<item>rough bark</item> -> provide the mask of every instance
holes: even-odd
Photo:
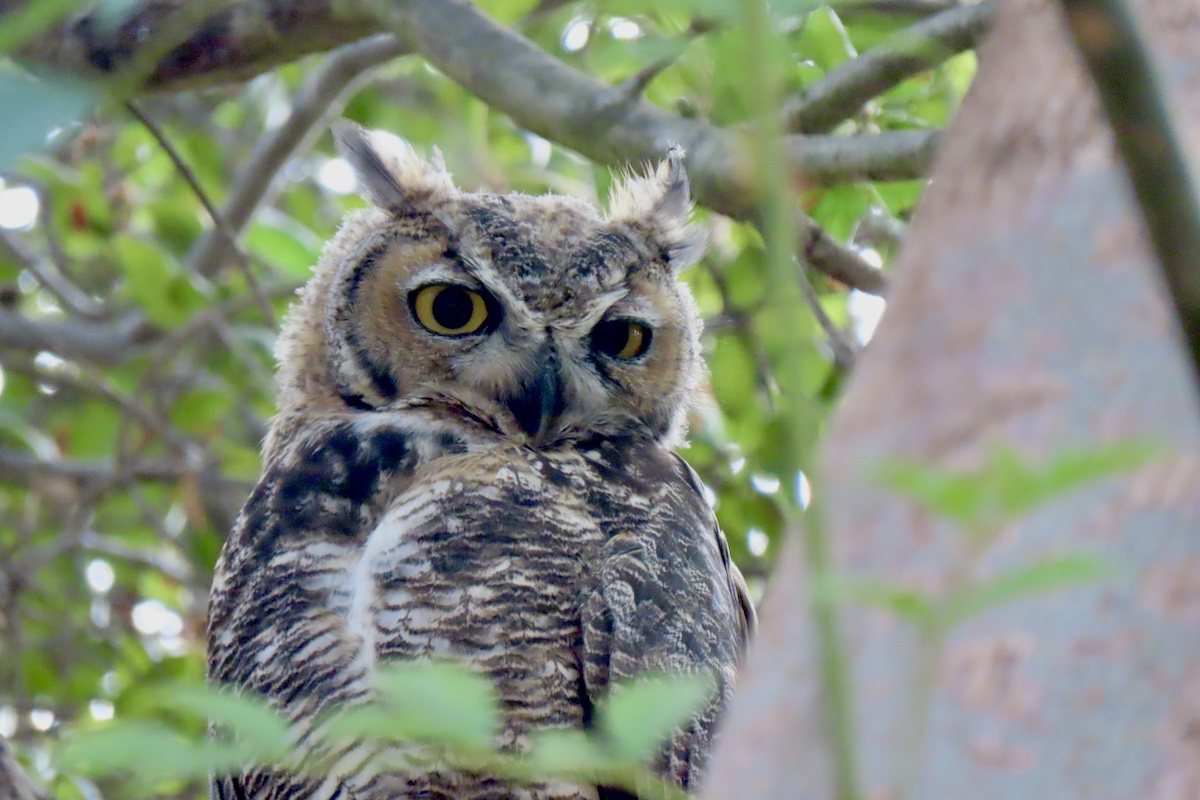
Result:
[[[1200,797],[1200,752],[1195,731],[1200,714],[1200,411],[1196,388],[1134,201],[1089,81],[1054,4],[1048,0],[1009,0],[981,54],[981,70],[934,164],[934,177],[900,257],[887,311],[872,345],[864,352],[824,447],[824,498],[839,569],[936,593],[963,574],[974,581],[1055,555],[1084,552],[1106,557],[1115,573],[1097,583],[1061,589],[996,608],[953,630],[937,661],[930,719],[924,737],[912,714],[916,664],[922,646],[912,625],[885,610],[846,607],[842,617],[854,668],[860,765],[867,798],[1064,798],[1169,800]],[[964,536],[878,485],[880,462],[897,457],[951,467],[977,466],[1002,441],[1033,458],[1140,437],[1160,443],[1157,458],[1135,474],[1105,480],[1040,508],[975,560],[964,554]],[[779,675],[813,676],[817,655],[804,634],[811,621],[796,611],[805,579],[796,562],[784,560],[762,616],[765,634],[754,650],[712,777],[710,798],[735,796],[761,772],[781,776],[755,798],[832,797],[834,790],[819,770],[815,785],[784,764],[808,765],[815,745],[805,732],[824,713],[815,692],[783,690]],[[1200,157],[1200,8],[1192,0],[1146,0],[1136,4],[1153,46],[1187,151]],[[756,749],[764,729],[792,736],[795,750]],[[916,758],[908,792],[900,784]]]
[[[284,3],[267,0],[241,0],[207,4],[209,12],[196,14],[203,6],[183,0],[143,0],[118,9],[119,17],[107,19],[93,9],[69,16],[30,42],[20,52],[22,60],[47,66],[77,77],[108,78],[134,66],[150,45],[161,43],[165,35],[173,38],[157,61],[146,68],[146,84],[148,89],[176,91],[246,80],[282,64],[381,32],[377,14],[338,9],[328,0],[290,0]],[[176,22],[183,22],[183,30],[175,29]]]

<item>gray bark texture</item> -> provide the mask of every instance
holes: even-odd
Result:
[[[1129,186],[1095,96],[1055,5],[1047,0],[1009,0],[982,51],[979,74],[934,163],[933,178],[895,271],[888,311],[858,365],[825,444],[821,475],[827,529],[840,571],[937,593],[963,578],[976,581],[1051,557],[1080,553],[1101,554],[1113,567],[1110,577],[997,606],[952,630],[936,661],[928,726],[914,722],[913,700],[922,649],[913,625],[884,609],[845,606],[840,614],[852,667],[862,794],[871,800],[927,799],[1181,800],[1200,797],[1200,406],[1190,366]],[[707,797],[833,798],[820,692],[809,689],[818,671],[799,542],[791,541],[763,607],[762,627],[714,767]],[[971,469],[1004,442],[1031,459],[1130,439],[1155,441],[1159,452],[1139,471],[1101,481],[1042,506],[977,557],[964,552],[965,536],[879,485],[877,470],[889,458]],[[1193,0],[1142,0],[1136,4],[1187,152],[1200,164],[1200,6]]]

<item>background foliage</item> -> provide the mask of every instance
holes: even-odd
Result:
[[[143,97],[132,114],[119,83],[90,83],[0,60],[0,375],[0,730],[60,797],[196,796],[196,782],[93,780],[50,760],[51,745],[67,732],[92,729],[112,718],[167,722],[198,735],[203,723],[152,700],[161,687],[202,680],[206,591],[225,532],[258,474],[258,446],[273,408],[272,349],[279,318],[346,210],[362,205],[322,123],[316,123],[277,171],[255,175],[261,147],[289,125],[332,57],[314,56],[237,85]],[[855,349],[869,338],[883,301],[812,273],[813,301],[776,302],[780,290],[761,235],[752,226],[700,209],[714,242],[709,256],[686,276],[704,312],[712,394],[695,415],[687,457],[711,489],[735,558],[760,590],[781,536],[781,499],[808,493],[793,477],[816,443]],[[610,84],[639,79],[648,100],[681,116],[744,128],[769,111],[939,8],[920,3],[855,3],[839,10],[802,1],[771,4],[765,68],[747,57],[755,45],[740,5],[711,0],[641,3],[488,1],[483,10],[564,61]],[[495,191],[562,192],[604,203],[611,170],[524,129],[416,56],[385,62],[325,106],[363,124],[396,132],[426,152],[438,146],[460,185]],[[922,190],[921,179],[869,183],[850,176],[823,186],[796,185],[800,206],[835,239],[885,270]],[[845,137],[941,127],[951,117],[975,70],[968,51],[884,90],[833,132]],[[204,263],[196,254],[223,244],[205,202],[224,210],[248,177],[271,187],[240,236],[242,254]],[[1,22],[0,49],[10,51],[75,3],[31,3]],[[763,88],[764,74],[778,81],[778,98]],[[98,8],[118,15],[127,3],[110,2]]]

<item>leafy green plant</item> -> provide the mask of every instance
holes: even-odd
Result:
[[[646,766],[676,727],[696,713],[712,692],[712,682],[704,675],[651,675],[615,688],[597,709],[597,724],[593,730],[546,729],[533,733],[529,752],[500,751],[494,746],[503,719],[492,682],[460,665],[446,662],[395,663],[379,670],[373,681],[376,693],[371,703],[341,709],[320,726],[320,737],[328,743],[350,740],[432,748],[429,757],[439,763],[466,770],[490,772],[522,783],[558,779],[623,787],[649,798],[678,798],[684,794],[651,774]],[[218,738],[180,733],[179,726],[135,720],[121,720],[72,735],[61,744],[54,761],[59,769],[94,776],[131,773],[146,781],[191,781],[254,764],[321,774],[326,767],[319,759],[297,768],[293,763],[287,722],[258,698],[190,684],[154,692],[146,701],[160,710],[211,723],[222,733]],[[386,764],[387,748],[380,749]]]
[[[915,628],[919,642],[910,694],[908,752],[903,759],[902,791],[907,792],[917,779],[939,661],[951,630],[990,609],[1044,593],[1103,580],[1113,575],[1114,565],[1097,553],[1068,553],[1010,568],[983,581],[975,577],[975,565],[994,545],[1004,530],[1041,508],[1096,480],[1135,469],[1148,461],[1158,449],[1142,441],[1103,448],[1062,452],[1040,462],[1026,459],[1007,446],[996,447],[982,466],[974,470],[955,470],[909,461],[892,461],[877,470],[878,480],[927,512],[950,523],[961,536],[961,562],[947,571],[951,581],[937,594],[875,578],[826,573],[816,591],[820,602],[846,602],[883,608],[907,620]]]

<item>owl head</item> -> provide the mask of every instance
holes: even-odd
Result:
[[[583,201],[566,197],[464,192],[456,188],[439,155],[427,162],[398,138],[341,121],[334,128],[335,141],[372,208],[351,214],[326,249],[286,322],[279,344],[281,412],[379,413],[421,400],[447,400],[490,422],[499,431],[533,447],[551,447],[586,436],[640,435],[672,444],[682,434],[685,415],[703,372],[699,343],[701,325],[693,299],[677,275],[698,260],[706,247],[704,231],[688,223],[691,206],[682,150],[673,147],[655,173],[627,179],[613,192],[607,217]]]

